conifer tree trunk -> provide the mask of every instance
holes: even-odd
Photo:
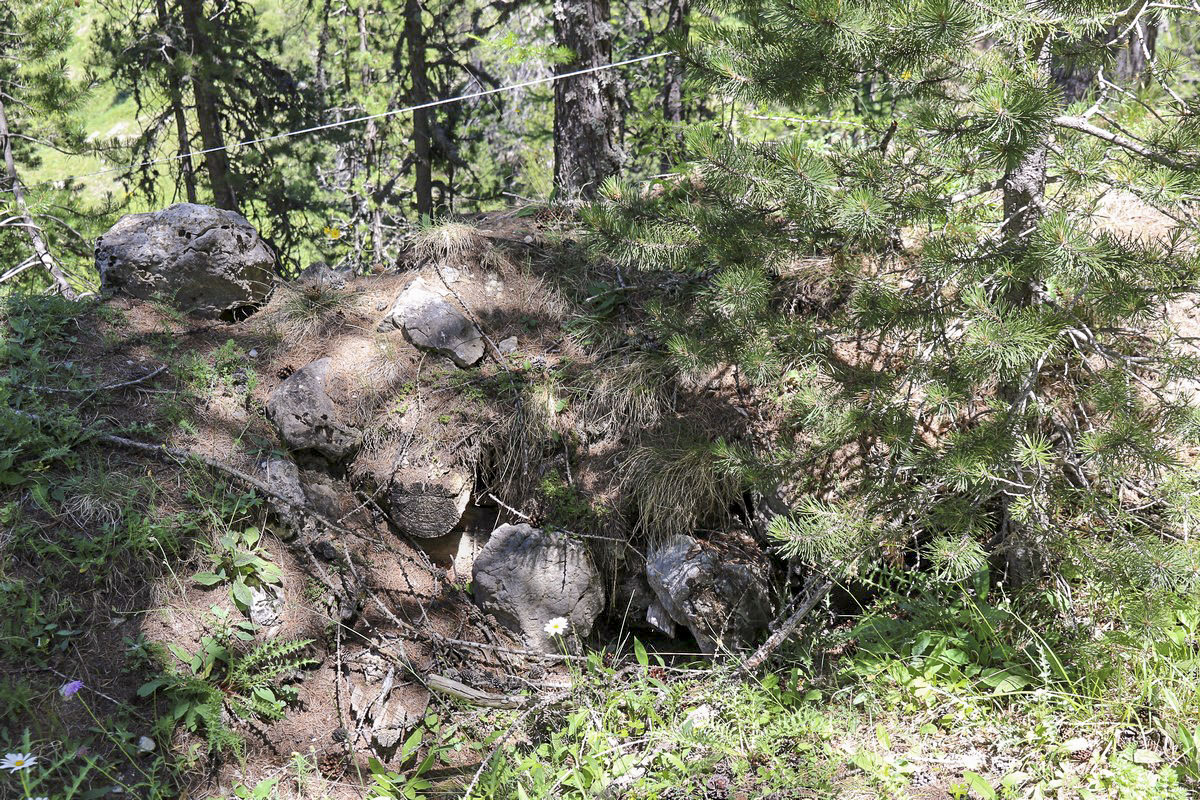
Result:
[[[417,104],[429,101],[424,32],[421,16],[421,5],[419,0],[406,0],[405,11],[405,38],[407,42],[408,66],[412,84],[411,103]],[[415,181],[414,188],[418,214],[423,217],[432,214],[432,177],[430,156],[431,144],[429,109],[413,111],[413,144],[415,163],[414,171]]]
[[[683,66],[679,58],[672,56],[667,60],[666,77],[663,93],[663,117],[665,122],[678,127],[683,121],[683,83],[684,73]],[[688,30],[689,0],[670,0],[666,31],[686,40]],[[672,166],[675,153],[668,151],[663,153],[661,167],[665,170]],[[677,134],[676,139],[677,143],[682,144],[682,134]]]
[[[1156,49],[1159,26],[1158,20],[1152,18],[1140,19],[1131,26],[1125,22],[1109,26],[1099,33],[1080,42],[1078,46],[1080,51],[1096,48],[1112,40],[1122,31],[1129,27],[1128,33],[1123,39],[1110,46],[1115,52],[1115,63],[1104,73],[1107,79],[1120,86],[1133,87],[1142,80],[1147,66],[1147,53],[1152,59]],[[1077,59],[1068,55],[1058,60],[1053,69],[1054,78],[1068,104],[1083,99],[1095,87],[1098,71],[1094,65],[1077,63]]]
[[[377,121],[373,119],[367,121],[364,146],[366,153],[364,160],[369,201],[367,212],[370,216],[371,256],[373,267],[378,267],[381,262],[383,243],[381,198],[379,188],[379,132]],[[365,3],[361,3],[357,11],[358,18],[359,50],[362,63],[360,69],[362,85],[364,90],[373,83],[370,65],[370,39],[367,27]]]
[[[1042,216],[1044,209],[1044,197],[1047,178],[1047,158],[1051,135],[1048,129],[1040,134],[1037,141],[1030,143],[1019,160],[1007,169],[1002,182],[1004,223],[1003,232],[1010,251],[1023,252],[1028,236]],[[1037,65],[1044,78],[1050,78],[1052,62],[1050,43],[1048,38],[1039,43]],[[1021,298],[1011,298],[1021,304],[1027,303],[1028,287],[1023,287]]]
[[[167,82],[168,100],[175,123],[181,164],[181,173],[184,184],[187,201],[194,204],[198,202],[192,159],[189,153],[190,147],[185,110],[183,104],[180,78],[175,59],[177,48],[172,45],[166,54],[170,60],[167,66]],[[156,0],[156,11],[164,36],[169,30],[169,19],[165,0]]]
[[[0,96],[0,146],[2,146],[4,165],[8,186],[14,197],[18,219],[29,240],[38,262],[48,272],[61,294],[69,299],[74,299],[78,296],[71,287],[57,262],[53,257],[46,242],[41,229],[36,223],[29,211],[24,190],[17,171],[11,145],[11,137],[5,104]]]
[[[622,160],[618,137],[617,76],[610,72],[596,72],[555,81],[554,148],[555,152],[554,183],[559,195],[565,199],[594,197],[602,181],[617,173]],[[559,74],[611,63],[612,33],[609,0],[555,0],[553,10],[555,40],[558,45],[569,49],[574,57],[570,62],[556,67]]]
[[[228,158],[224,145],[222,122],[215,92],[210,77],[213,56],[205,28],[207,21],[204,17],[202,0],[180,0],[180,6],[193,57],[198,65],[192,72],[192,80],[197,119],[204,148],[207,152],[204,156],[215,205],[220,208],[238,211],[238,205],[231,181]]]
[[[1002,183],[1004,224],[1002,231],[1010,258],[1019,259],[1028,248],[1029,238],[1044,214],[1048,159],[1051,134],[1049,130],[1041,133],[1017,162],[1006,170]],[[1023,525],[1014,520],[1011,513],[1013,498],[1009,492],[1000,497],[1001,513],[999,526],[992,545],[998,545],[1005,560],[1005,576],[1010,585],[1018,587],[1035,578],[1040,567],[1037,552],[1023,532]],[[998,386],[1000,397],[1009,405],[1008,416],[1016,416],[1026,402],[1028,393],[1037,385],[1036,366],[1034,373],[1022,379],[1009,379]],[[1003,298],[1011,309],[1026,307],[1035,301],[1034,286],[1024,282],[1014,282]],[[1049,38],[1040,43],[1037,66],[1046,80],[1051,78],[1052,57]]]

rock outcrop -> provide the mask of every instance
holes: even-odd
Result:
[[[484,340],[479,329],[445,298],[434,291],[421,278],[417,278],[398,297],[380,325],[382,330],[392,326],[401,329],[406,339],[416,347],[448,357],[460,368],[470,368],[483,357],[485,350]]]
[[[683,625],[690,631],[703,651],[714,652],[720,647],[732,649],[751,641],[771,620],[771,607],[766,579],[767,567],[764,559],[755,558],[750,552],[729,548],[720,551],[689,536],[676,535],[650,548],[647,554],[646,576],[656,598],[647,611],[647,622],[669,635],[674,635],[674,624]]]
[[[388,515],[399,530],[408,535],[423,539],[439,537],[451,532],[462,517],[471,496],[471,477],[469,473],[453,469],[431,469],[410,469],[398,471],[392,478],[385,498]]]
[[[504,625],[520,635],[529,646],[553,652],[559,645],[545,630],[547,623],[556,618],[564,618],[567,622],[566,640],[572,644],[588,634],[604,603],[604,594],[598,572],[586,548],[567,534],[546,532],[526,524],[501,526],[493,531],[487,543],[476,557],[473,567],[473,588],[477,603]]]
[[[315,450],[332,461],[339,461],[357,449],[361,439],[360,433],[338,421],[334,406],[324,388],[331,359],[325,358],[313,362],[292,374],[272,392],[267,403],[267,414],[278,430],[286,446],[293,451]]]
[[[267,300],[274,283],[275,254],[245,218],[236,212],[183,202],[155,212],[127,215],[96,241],[95,260],[104,290],[119,291],[140,299],[159,299],[180,310],[200,317],[234,320],[249,314]]]

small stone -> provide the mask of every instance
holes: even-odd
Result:
[[[274,588],[266,586],[251,586],[251,600],[248,610],[249,617],[252,623],[261,628],[268,629],[277,627],[282,622],[283,601]]]
[[[258,357],[258,353],[257,349],[251,349],[247,354],[249,358],[256,358]]]
[[[285,444],[292,450],[314,450],[334,461],[340,460],[356,450],[361,440],[361,434],[356,430],[340,423],[337,419],[333,403],[324,389],[331,359],[324,358],[313,362],[292,374],[270,394],[267,404],[267,415],[275,424]]]
[[[459,368],[468,368],[477,363],[484,355],[484,341],[477,327],[445,299],[432,290],[421,278],[417,278],[399,296],[379,327],[384,331],[390,325],[401,329],[405,337],[416,347],[449,357]]]
[[[349,273],[347,270],[333,270],[323,261],[318,260],[312,263],[298,274],[296,283],[302,286],[319,287],[333,289],[343,288],[346,284]]]
[[[513,353],[517,350],[518,340],[516,336],[510,336],[500,341],[497,346],[498,349],[501,354],[506,355]]]
[[[321,559],[328,562],[334,562],[338,560],[338,552],[332,543],[326,540],[322,540],[314,544],[312,548],[313,552]]]
[[[535,238],[531,235],[526,235],[524,238],[524,243],[528,244],[532,244]]]
[[[155,741],[149,737],[142,735],[138,741],[138,748],[141,753],[149,753],[154,751],[156,747]]]

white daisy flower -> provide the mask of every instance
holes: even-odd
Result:
[[[548,621],[544,627],[545,632],[550,636],[560,636],[566,633],[568,626],[568,621],[563,617],[557,617]]]
[[[13,773],[24,770],[36,764],[38,760],[32,753],[7,753],[0,762],[0,769],[5,769]]]

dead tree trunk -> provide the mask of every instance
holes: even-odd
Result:
[[[573,76],[555,82],[554,149],[555,153],[554,184],[561,199],[593,198],[601,183],[618,172],[622,159],[619,140],[618,76],[610,71]],[[611,63],[612,33],[609,0],[555,0],[553,10],[554,33],[557,44],[570,50],[573,55],[571,62],[557,66],[557,75]]]
[[[204,156],[214,203],[217,207],[235,211],[239,210],[231,179],[228,157],[224,142],[221,116],[215,90],[212,82],[213,56],[206,29],[207,21],[203,12],[203,0],[180,0],[180,7],[193,58],[196,65],[191,74],[197,119],[205,152]]]
[[[0,98],[0,143],[2,147],[5,172],[15,203],[17,220],[28,237],[37,261],[51,277],[60,293],[69,299],[75,299],[77,295],[70,285],[56,260],[52,256],[41,229],[37,224],[29,210],[24,189],[17,171],[11,144],[11,135],[5,105]]]

